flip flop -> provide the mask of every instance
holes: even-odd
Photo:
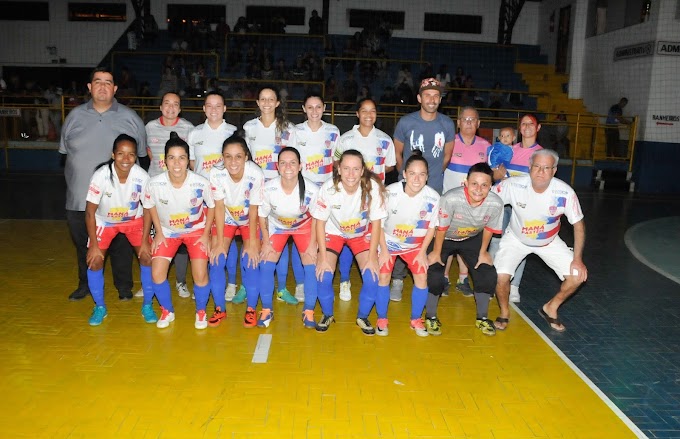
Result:
[[[553,318],[548,315],[547,314],[543,309],[544,308],[540,308],[538,311],[539,315],[548,323],[550,328],[554,331],[560,333],[566,331],[566,327],[562,324],[558,317],[557,318]],[[555,328],[553,325],[559,325],[563,328],[561,329]]]
[[[504,318],[499,316],[495,319],[495,323],[504,324],[506,325],[505,327],[501,328],[494,324],[494,327],[498,330],[503,331],[507,329],[507,326],[509,323],[509,318]]]

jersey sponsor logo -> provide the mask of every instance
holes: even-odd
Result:
[[[262,169],[270,169],[270,165],[275,166],[271,169],[276,169],[276,164],[273,157],[274,150],[262,150],[257,152],[254,158],[255,163],[259,165]]]
[[[110,208],[107,214],[107,219],[110,220],[117,221],[121,221],[127,217],[128,212],[127,208],[123,207],[113,207],[115,208]]]
[[[289,228],[293,228],[296,224],[297,223],[299,218],[289,217],[279,217],[278,220],[284,227]]]
[[[232,218],[237,221],[244,221],[248,219],[248,213],[245,208],[246,207],[242,205],[240,206],[227,206],[227,209]]]
[[[211,154],[203,156],[203,161],[201,167],[204,170],[209,170],[214,166],[222,161],[222,156],[219,154]]]
[[[456,229],[456,236],[461,237],[465,237],[472,236],[476,233],[478,229],[474,227],[460,227]]]
[[[326,209],[327,207],[327,205],[321,199],[317,199],[316,206],[322,209]]]
[[[521,231],[523,235],[533,238],[537,238],[537,235],[543,233],[545,228],[545,221],[539,220],[534,220],[532,221],[525,221]]]
[[[376,150],[376,154],[379,158],[380,157],[383,155],[383,151],[382,147],[378,147]]]
[[[171,214],[169,220],[169,227],[176,229],[183,229],[186,225],[190,223],[190,219],[188,213],[181,213],[177,214]]]
[[[166,199],[159,199],[159,201],[161,204],[168,205],[168,200]],[[149,199],[151,198],[149,195]]]
[[[339,205],[332,205],[331,208],[334,209],[339,209],[343,206]]]
[[[412,236],[416,226],[405,224],[396,224],[391,234],[391,235],[403,242],[408,238]]]
[[[518,201],[518,202],[515,203],[515,205],[523,209],[526,208],[526,203],[522,203]]]
[[[89,192],[93,194],[94,195],[99,195],[101,192],[98,186],[97,186],[93,184],[89,186]]]
[[[429,211],[423,210],[422,209],[419,213],[420,219],[424,219],[427,216],[428,212]]]
[[[137,192],[133,192],[131,195],[131,201],[133,201],[135,202],[139,200],[139,195],[141,195]]]
[[[299,141],[298,144],[298,146],[303,147],[305,147],[307,143],[308,142]]]
[[[196,197],[190,199],[190,203],[193,207],[198,206],[196,205],[200,202],[199,201]]]
[[[201,141],[197,141],[193,144],[196,146],[200,146],[203,145],[204,142],[202,140]]]
[[[550,206],[549,208],[549,212],[551,216],[554,216],[557,210],[557,206]]]
[[[104,195],[109,198],[113,197],[112,196],[112,193],[110,192],[104,192]]]
[[[441,209],[439,209],[439,218],[444,219],[445,219],[449,217],[449,215],[445,210]]]
[[[361,226],[361,219],[355,218],[344,221],[340,222],[340,228],[339,226],[341,232],[349,235],[354,234],[360,232]]]
[[[315,154],[307,156],[305,166],[305,170],[315,173],[320,174],[319,170],[324,166],[324,157],[320,154]]]
[[[455,219],[463,219],[463,215],[460,213],[455,213],[454,216]]]

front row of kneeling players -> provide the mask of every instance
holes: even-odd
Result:
[[[145,321],[166,328],[175,318],[167,274],[171,260],[181,244],[185,244],[190,254],[196,304],[195,328],[217,326],[226,316],[224,263],[233,238],[239,230],[244,241],[241,262],[247,305],[243,325],[268,327],[273,319],[274,268],[289,237],[294,240],[303,261],[305,298],[302,319],[303,325],[324,332],[334,321],[334,293],[332,284],[338,256],[345,245],[354,253],[363,279],[356,323],[366,335],[388,335],[389,278],[397,256],[403,259],[414,276],[410,327],[420,336],[442,334],[436,308],[444,286],[444,263],[450,255],[460,254],[470,269],[476,300],[476,326],[487,336],[508,325],[507,296],[499,294],[502,315],[494,322],[488,319],[489,300],[497,287],[497,273],[487,249],[492,235],[501,231],[504,204],[512,201],[514,182],[506,180],[492,193],[493,171],[485,162],[471,166],[465,185],[441,195],[426,185],[429,166],[424,158],[416,153],[405,162],[402,181],[386,187],[367,167],[360,152],[348,149],[341,156],[331,179],[319,187],[302,176],[299,152],[290,146],[282,149],[278,157],[278,177],[266,183],[261,168],[251,161],[245,140],[234,135],[223,142],[223,165],[210,170],[209,181],[189,170],[189,146],[173,132],[165,147],[166,172],[151,178],[136,163],[136,141],[125,134],[115,140],[111,159],[94,172],[87,196],[86,220],[90,243],[87,256],[88,278],[95,305],[89,324],[98,326],[108,314],[104,301],[103,259],[112,237],[123,232],[138,253],[144,297],[142,312]],[[583,246],[576,242],[577,259],[560,239],[557,248],[540,255],[568,285],[540,310],[554,330],[565,330],[555,315],[558,307],[584,281],[587,274],[579,256]],[[560,216],[565,214],[571,223],[582,223],[576,195],[561,188],[568,203],[556,203],[550,237],[555,238]],[[501,244],[502,272],[513,273],[516,257]],[[548,149],[535,155],[553,162],[553,166],[540,165],[536,175],[555,169],[556,159]],[[531,242],[519,235],[512,250],[531,252]],[[205,311],[212,290],[215,309],[210,318]],[[375,329],[367,318],[375,305],[378,320]],[[155,294],[162,310],[158,318],[151,304]],[[322,314],[317,322],[313,316],[318,298]],[[541,246],[550,247],[553,241],[545,239],[541,232]],[[259,301],[262,309],[255,313]]]

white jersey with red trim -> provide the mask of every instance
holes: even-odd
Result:
[[[210,181],[214,199],[217,200],[224,200],[226,212],[225,219],[225,224],[233,226],[243,226],[249,224],[249,209],[251,205],[258,206],[262,204],[264,183],[264,175],[260,167],[252,161],[248,160],[245,163],[243,176],[239,182],[234,182],[230,174],[226,169],[212,168],[210,172]]]
[[[512,208],[512,213],[509,224],[509,229],[522,243],[528,246],[544,246],[553,241],[558,234],[560,227],[560,218],[564,214],[572,225],[584,218],[578,198],[571,186],[559,179],[553,177],[547,189],[541,193],[535,192],[531,184],[531,178],[527,176],[511,177],[493,187],[505,204],[510,204]]]
[[[368,226],[370,222],[387,218],[386,206],[381,197],[376,183],[372,181],[370,212],[361,196],[361,190],[357,189],[354,194],[347,194],[341,182],[338,183],[338,187],[336,191],[332,179],[324,183],[320,188],[316,203],[312,210],[312,216],[317,219],[326,222],[325,230],[327,234],[336,235],[349,239],[363,236],[368,233]]]
[[[461,186],[450,190],[440,197],[438,227],[440,231],[446,230],[445,239],[459,241],[474,237],[485,229],[495,234],[501,234],[504,202],[495,193],[490,192],[480,205],[474,207],[470,204],[467,187]]]
[[[304,179],[305,185],[304,194],[302,203],[300,202],[299,183],[294,189],[291,194],[286,194],[281,185],[281,178],[279,177],[265,183],[263,201],[258,211],[259,217],[268,218],[268,231],[270,235],[287,233],[285,234],[308,233],[304,229],[312,220],[310,208],[315,205],[319,189],[311,180]]]
[[[190,160],[195,161],[194,166],[194,171],[208,180],[210,169],[214,166],[222,163],[222,149],[224,140],[236,132],[236,127],[223,121],[221,125],[216,129],[212,129],[206,119],[206,122],[195,127],[189,134],[188,141],[190,152]]]
[[[146,124],[147,146],[150,152],[150,166],[148,172],[151,177],[158,175],[167,170],[164,160],[164,149],[172,131],[176,132],[182,140],[188,141],[188,136],[190,132],[194,127],[192,123],[182,118],[177,118],[174,124],[170,125],[163,125],[163,118],[162,115],[159,119],[155,119]]]
[[[383,222],[383,229],[388,249],[391,254],[400,254],[419,249],[422,245],[424,239],[430,229],[435,228],[438,222],[439,205],[440,195],[432,188],[425,186],[419,193],[412,197],[406,194],[404,188],[405,182],[397,182],[387,186],[387,206],[388,216]]]
[[[340,136],[339,129],[334,125],[321,121],[321,127],[316,131],[312,131],[307,122],[304,122],[296,125],[296,149],[300,152],[303,168],[302,173],[304,177],[312,181],[319,187],[326,181],[332,177],[334,154]]]
[[[462,186],[467,177],[470,167],[478,163],[487,161],[487,151],[490,144],[486,139],[478,136],[474,136],[472,143],[469,145],[464,142],[459,132],[455,137],[451,159],[444,173],[444,190],[445,192],[451,189]]]
[[[125,183],[121,185],[114,165],[112,165],[113,171],[113,182],[111,178],[111,171],[108,165],[103,166],[95,171],[89,185],[86,201],[98,205],[95,215],[95,222],[97,227],[108,227],[135,220],[143,216],[143,208],[141,201],[144,196],[149,176],[143,168],[135,164],[131,168]]]
[[[396,165],[396,158],[394,145],[391,137],[377,128],[373,127],[368,136],[364,137],[359,131],[359,125],[355,125],[352,129],[341,136],[334,154],[335,160],[340,160],[342,153],[347,150],[352,149],[358,150],[362,155],[367,168],[377,175],[383,183],[385,180],[386,167],[391,167]]]
[[[190,233],[202,230],[206,227],[206,219],[207,211],[205,207],[215,208],[209,181],[189,169],[186,179],[180,188],[176,188],[172,185],[167,172],[151,178],[148,183],[146,192],[143,202],[144,208],[149,209],[155,207],[162,226],[162,231],[165,237],[177,237]]]
[[[277,170],[278,160],[278,155],[281,149],[288,146],[295,147],[296,143],[296,129],[295,125],[289,122],[284,130],[280,133],[276,133],[276,121],[272,123],[269,127],[265,127],[258,117],[246,122],[243,127],[246,141],[254,162],[262,168],[266,181],[275,178],[279,175]]]

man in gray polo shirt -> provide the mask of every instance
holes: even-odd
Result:
[[[86,196],[90,180],[97,165],[108,160],[112,153],[113,142],[118,135],[125,133],[135,138],[138,144],[137,154],[143,167],[148,170],[145,127],[139,116],[132,110],[117,102],[114,96],[117,89],[112,73],[106,68],[98,67],[91,74],[90,81],[87,85],[91,95],[90,101],[75,108],[68,114],[62,129],[59,152],[66,155],[66,160],[64,172],[67,186],[66,201],[66,218],[77,253],[79,282],[78,287],[69,297],[70,300],[81,300],[90,294],[88,286],[86,257],[88,236],[85,221]],[[132,299],[132,249],[125,236],[119,235],[113,241],[109,251],[111,259],[114,282],[121,300]]]

